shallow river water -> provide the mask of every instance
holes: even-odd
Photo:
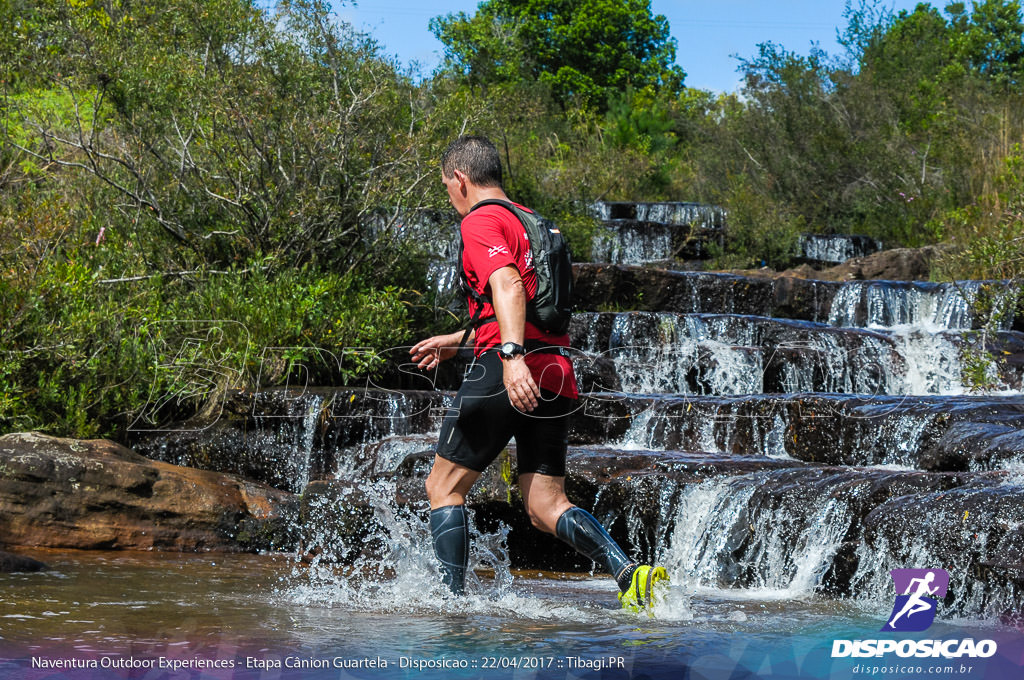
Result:
[[[1001,652],[989,659],[875,659],[831,658],[834,640],[877,638],[887,612],[867,605],[786,593],[690,589],[678,582],[651,616],[620,611],[611,580],[586,574],[483,572],[470,585],[470,596],[457,601],[440,595],[428,572],[412,568],[403,574],[348,573],[334,566],[309,566],[290,555],[251,555],[34,551],[28,554],[51,565],[49,573],[0,575],[0,678],[259,678],[710,678],[1015,677],[1021,666],[1020,632],[992,623],[938,622],[926,633],[929,638],[999,639]]]

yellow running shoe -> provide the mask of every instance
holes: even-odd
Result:
[[[670,578],[663,567],[654,567],[646,565],[641,565],[634,571],[629,588],[624,592],[619,593],[618,597],[623,609],[639,612],[644,609],[658,599],[659,594],[655,589],[659,583],[666,587]]]

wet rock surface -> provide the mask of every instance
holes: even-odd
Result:
[[[682,262],[707,259],[710,244],[721,242],[721,232],[719,228],[702,223],[677,224],[631,219],[607,221],[599,233],[591,250],[591,255],[596,261],[623,264],[656,263],[666,266],[671,266],[678,261]]]
[[[877,280],[823,280],[766,272],[760,275],[750,272],[741,274],[676,271],[635,266],[587,263],[575,265],[577,309],[593,311],[648,311],[690,313],[728,313],[822,322],[845,326],[889,325],[927,323],[956,328],[979,327],[982,319],[975,314],[973,304],[983,286],[989,287],[985,295],[997,298],[1020,295],[1020,282],[973,282],[935,283],[923,281]],[[1017,304],[1017,311],[1009,311],[1003,321],[1003,329],[1024,330],[1024,315]]]
[[[604,311],[608,309],[694,313],[723,313],[780,316],[810,320],[827,320],[832,298],[840,284],[823,282],[809,282],[796,279],[785,286],[778,286],[771,280],[716,273],[683,272],[618,265],[575,264],[577,309]]]
[[[799,245],[802,259],[807,262],[818,265],[833,265],[846,262],[854,258],[867,256],[876,253],[882,249],[882,243],[872,238],[861,235],[818,235],[808,234],[800,238]]]
[[[91,549],[242,550],[289,548],[296,504],[293,496],[241,478],[153,461],[108,440],[76,440],[56,438],[34,433],[0,436],[0,540],[9,545]]]
[[[300,493],[309,481],[329,476],[340,466],[353,465],[342,452],[361,443],[376,441],[395,434],[429,431],[438,427],[448,396],[438,392],[388,390],[376,388],[322,388],[300,391],[275,390],[256,393],[240,392],[230,395],[220,418],[211,423],[179,424],[166,430],[133,432],[129,440],[133,449],[150,458],[174,464],[239,475],[293,493]]]
[[[867,548],[893,556],[894,561],[909,562],[925,554],[951,573],[952,592],[946,598],[946,606],[955,613],[968,616],[982,610],[1004,614],[1019,612],[1019,598],[1024,579],[1021,562],[1020,525],[1024,519],[1023,488],[1018,480],[1004,472],[977,476],[969,484],[953,489],[920,493],[891,500],[876,507],[864,519],[863,531]]]
[[[642,398],[613,394],[594,394],[584,399],[574,418],[570,438],[575,444],[594,444],[611,441],[625,445],[672,451],[714,451],[726,453],[766,452],[809,462],[832,465],[866,465],[893,464],[933,471],[981,470],[1023,463],[1019,432],[1024,431],[1024,407],[1018,397],[873,397],[811,394],[780,397],[761,395],[734,397],[686,397],[662,395]]]
[[[50,569],[46,564],[37,560],[24,556],[11,553],[4,551],[0,551],[0,573],[28,573],[44,571]]]
[[[744,315],[687,314],[643,312],[585,313],[575,315],[571,330],[577,352],[574,362],[591,391],[659,392],[710,395],[813,392],[872,394],[940,394],[962,389],[971,361],[989,363],[987,381],[1004,390],[1020,386],[1024,372],[1024,334],[1009,331],[983,334],[972,331],[944,331],[928,334],[901,329],[838,328],[822,323]]]

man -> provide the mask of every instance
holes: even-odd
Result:
[[[436,554],[441,564],[444,582],[456,595],[463,592],[469,541],[465,499],[472,485],[514,436],[516,440],[519,488],[533,526],[554,534],[603,567],[618,582],[622,607],[636,610],[650,603],[653,585],[668,578],[664,568],[637,564],[629,558],[591,514],[571,503],[565,493],[565,465],[570,415],[579,396],[571,361],[557,349],[570,346],[568,334],[549,334],[527,321],[527,306],[538,286],[526,230],[513,212],[500,204],[477,205],[488,199],[509,201],[503,190],[500,155],[487,138],[466,135],[452,142],[442,156],[442,179],[453,207],[462,218],[463,266],[466,282],[476,294],[469,297],[470,314],[485,321],[472,332],[475,360],[444,419],[433,467],[426,484],[431,509],[430,524]],[[411,349],[412,360],[422,369],[431,369],[455,355],[463,337],[463,331],[424,339]],[[542,348],[527,353],[526,345]]]

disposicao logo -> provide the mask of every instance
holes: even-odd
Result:
[[[949,583],[949,573],[942,569],[895,569],[890,572],[896,589],[896,596],[893,609],[881,631],[899,633],[918,632],[926,630],[933,624],[936,615],[938,600],[946,596]],[[912,640],[880,639],[856,640],[833,640],[832,658],[845,657],[880,657],[893,652],[899,657],[938,658],[989,658],[997,652],[997,643],[992,640],[976,640],[968,638],[939,640],[931,639]]]
[[[949,573],[942,569],[895,569],[890,572],[895,585],[897,596],[887,624],[880,629],[884,632],[920,632],[930,627],[934,620],[937,606],[937,599],[945,597],[949,582]]]

